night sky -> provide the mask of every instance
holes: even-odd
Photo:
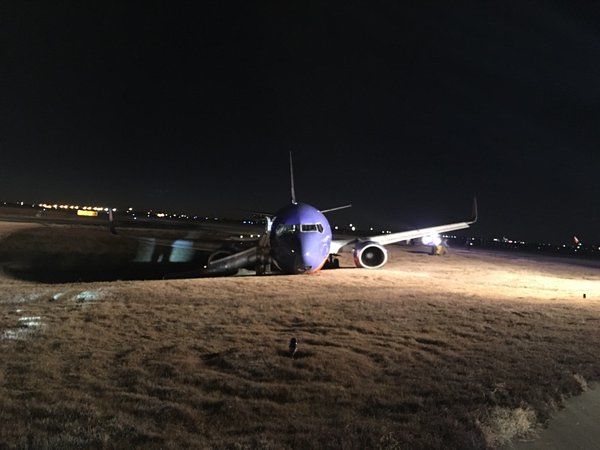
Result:
[[[397,229],[467,219],[473,195],[478,196],[481,220],[472,234],[563,243],[576,233],[584,242],[600,241],[600,14],[577,3],[533,2],[409,2],[188,2],[129,2],[18,2],[0,6],[0,119],[0,199],[82,203],[178,210],[211,215],[235,215],[236,209],[274,210],[289,201],[288,150],[294,150],[297,199],[325,208],[353,202],[353,209],[332,215],[332,221],[351,220],[361,226],[383,223]]]

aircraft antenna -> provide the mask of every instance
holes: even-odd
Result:
[[[291,190],[291,200],[292,204],[296,204],[295,190],[294,181],[293,167],[292,158],[292,153],[290,150],[289,154],[290,162],[290,170]]]

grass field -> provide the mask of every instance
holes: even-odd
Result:
[[[486,448],[498,446],[544,422],[566,397],[580,393],[588,382],[600,380],[600,270],[574,263],[479,252],[456,251],[446,257],[433,257],[392,246],[390,262],[383,270],[350,269],[350,259],[341,261],[347,268],[305,276],[280,276],[94,283],[42,284],[0,277],[0,447],[69,448],[79,447],[210,448]],[[286,354],[290,337],[298,337],[300,350],[294,360]]]

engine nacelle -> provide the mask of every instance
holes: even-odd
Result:
[[[209,259],[208,257],[207,264],[208,264],[219,259],[224,258],[233,254],[233,252],[229,250],[219,249],[221,250],[217,250],[210,254]]]
[[[363,268],[374,269],[379,268],[386,264],[388,259],[387,250],[381,245],[375,242],[369,241],[357,243],[354,249],[353,254],[356,267]]]
[[[212,276],[232,276],[237,274],[239,270],[235,265],[235,261],[226,263],[224,261],[233,254],[233,251],[226,249],[220,249],[213,252],[209,257],[204,267],[203,272]]]

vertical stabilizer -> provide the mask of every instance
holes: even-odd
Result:
[[[293,167],[292,158],[292,153],[291,150],[289,154],[290,162],[290,170],[291,190],[291,200],[292,204],[296,204],[295,190],[294,181]]]

